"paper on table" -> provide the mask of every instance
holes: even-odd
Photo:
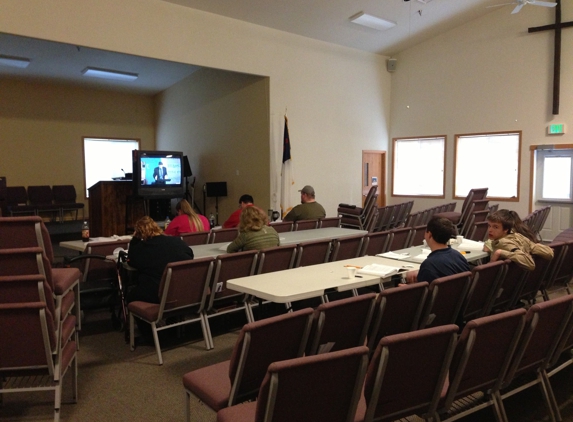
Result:
[[[130,235],[121,235],[123,236],[115,235],[115,234],[111,237],[115,240],[131,240],[132,236]]]
[[[388,266],[379,264],[369,264],[358,270],[357,273],[378,276],[383,278],[388,277],[397,273],[399,269],[395,267]]]
[[[376,256],[399,260],[408,258],[410,255],[406,253],[404,254],[392,252],[390,252],[392,251],[380,254],[376,254]]]

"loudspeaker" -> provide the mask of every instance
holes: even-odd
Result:
[[[391,58],[387,60],[387,71],[389,72],[393,72],[396,70],[397,64],[397,59],[393,58]]]
[[[185,156],[183,157],[184,163],[184,177],[188,177],[192,176],[192,173],[188,158],[189,157]]]
[[[208,182],[205,184],[206,196],[209,197],[226,197],[227,195],[227,186],[226,182]]]

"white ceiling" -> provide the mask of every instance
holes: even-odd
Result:
[[[390,56],[432,37],[498,9],[485,7],[511,1],[507,0],[280,0],[162,0],[167,2],[225,16],[327,42],[383,55]],[[0,33],[0,54],[32,59],[30,65],[25,69],[0,66],[0,76],[6,76],[55,81],[114,89],[149,95],[158,93],[193,73],[198,67],[185,64],[164,61]],[[81,76],[81,71],[89,66],[140,74],[136,82],[109,81]],[[359,12],[364,12],[396,23],[395,27],[385,31],[379,31],[351,23],[349,18]],[[511,20],[514,5],[503,6]]]

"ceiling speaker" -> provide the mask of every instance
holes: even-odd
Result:
[[[397,64],[397,59],[393,58],[391,58],[387,60],[387,71],[389,72],[393,72],[396,70]]]

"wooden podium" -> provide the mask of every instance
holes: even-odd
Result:
[[[133,181],[100,181],[89,188],[90,237],[108,237],[114,235],[121,235],[130,234],[135,222],[145,215],[144,199],[133,197]]]

